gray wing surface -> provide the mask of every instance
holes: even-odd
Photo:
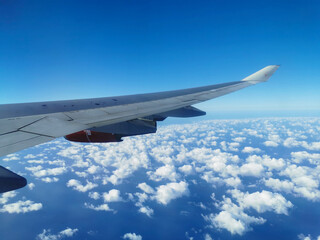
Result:
[[[177,110],[236,91],[258,83],[267,81],[274,72],[278,69],[279,65],[270,65],[240,81],[180,90],[155,93],[124,96],[89,99],[60,101],[32,103],[10,104],[0,105],[0,156],[2,156],[22,150],[26,148],[50,141],[56,138],[77,132],[82,130],[114,124]]]

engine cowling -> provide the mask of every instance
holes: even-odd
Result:
[[[27,180],[23,177],[1,166],[0,167],[0,193],[4,193],[10,191],[12,191],[23,187],[27,185]]]
[[[157,125],[156,121],[147,119],[137,119],[104,126],[100,127],[97,127],[86,130],[81,131],[65,136],[65,139],[76,142],[89,142],[93,143],[116,142],[120,142],[122,137],[132,136],[153,133],[155,133],[157,129]]]
[[[88,130],[84,130],[72,134],[66,135],[65,138],[66,139],[70,141],[77,142],[85,142],[96,143],[115,142],[121,142],[121,136],[116,134],[100,132]]]

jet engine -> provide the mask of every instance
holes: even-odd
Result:
[[[81,142],[90,142],[94,143],[111,142],[120,142],[122,137],[140,135],[154,133],[157,131],[157,121],[162,121],[168,117],[189,117],[205,115],[205,112],[191,106],[187,106],[182,108],[158,114],[132,120],[99,127],[89,129],[78,132],[65,136],[66,139],[70,141]]]
[[[108,125],[78,132],[65,136],[65,139],[76,142],[89,142],[93,143],[114,142],[118,142],[122,141],[122,137],[138,135],[146,134],[151,133],[155,133],[157,129],[156,121],[151,120],[147,119],[137,119],[129,121]]]
[[[21,188],[27,185],[27,180],[23,177],[1,166],[0,167],[0,193],[3,193]]]

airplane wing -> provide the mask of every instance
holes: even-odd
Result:
[[[204,115],[204,112],[191,106],[198,103],[224,95],[258,83],[267,81],[274,72],[278,69],[279,65],[271,65],[264,68],[240,81],[180,90],[155,93],[124,96],[76,100],[45,102],[0,105],[0,157],[33,146],[50,141],[56,138],[65,136],[67,140],[82,142],[112,142],[121,141],[122,137],[142,134],[151,133],[156,131],[156,121],[160,121],[170,116],[177,117],[188,117]]]
[[[278,69],[279,65],[270,65],[247,77],[240,81],[180,90],[155,93],[103,98],[46,102],[14,104],[8,104],[0,105],[0,156],[2,156],[22,150],[26,148],[50,141],[56,138],[64,136],[67,140],[79,142],[117,142],[121,141],[122,137],[152,133],[156,132],[157,126],[157,121],[161,121],[168,117],[191,117],[204,115],[204,112],[192,106],[192,105],[227,94],[258,83],[267,81],[274,72]],[[11,191],[20,188],[24,187],[27,183],[26,179],[1,166],[0,167],[0,193]]]

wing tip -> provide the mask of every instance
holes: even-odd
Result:
[[[258,71],[243,79],[242,81],[245,81],[254,84],[262,82],[266,82],[276,71],[280,66],[279,64],[277,65],[271,65],[267,66],[264,68]]]

